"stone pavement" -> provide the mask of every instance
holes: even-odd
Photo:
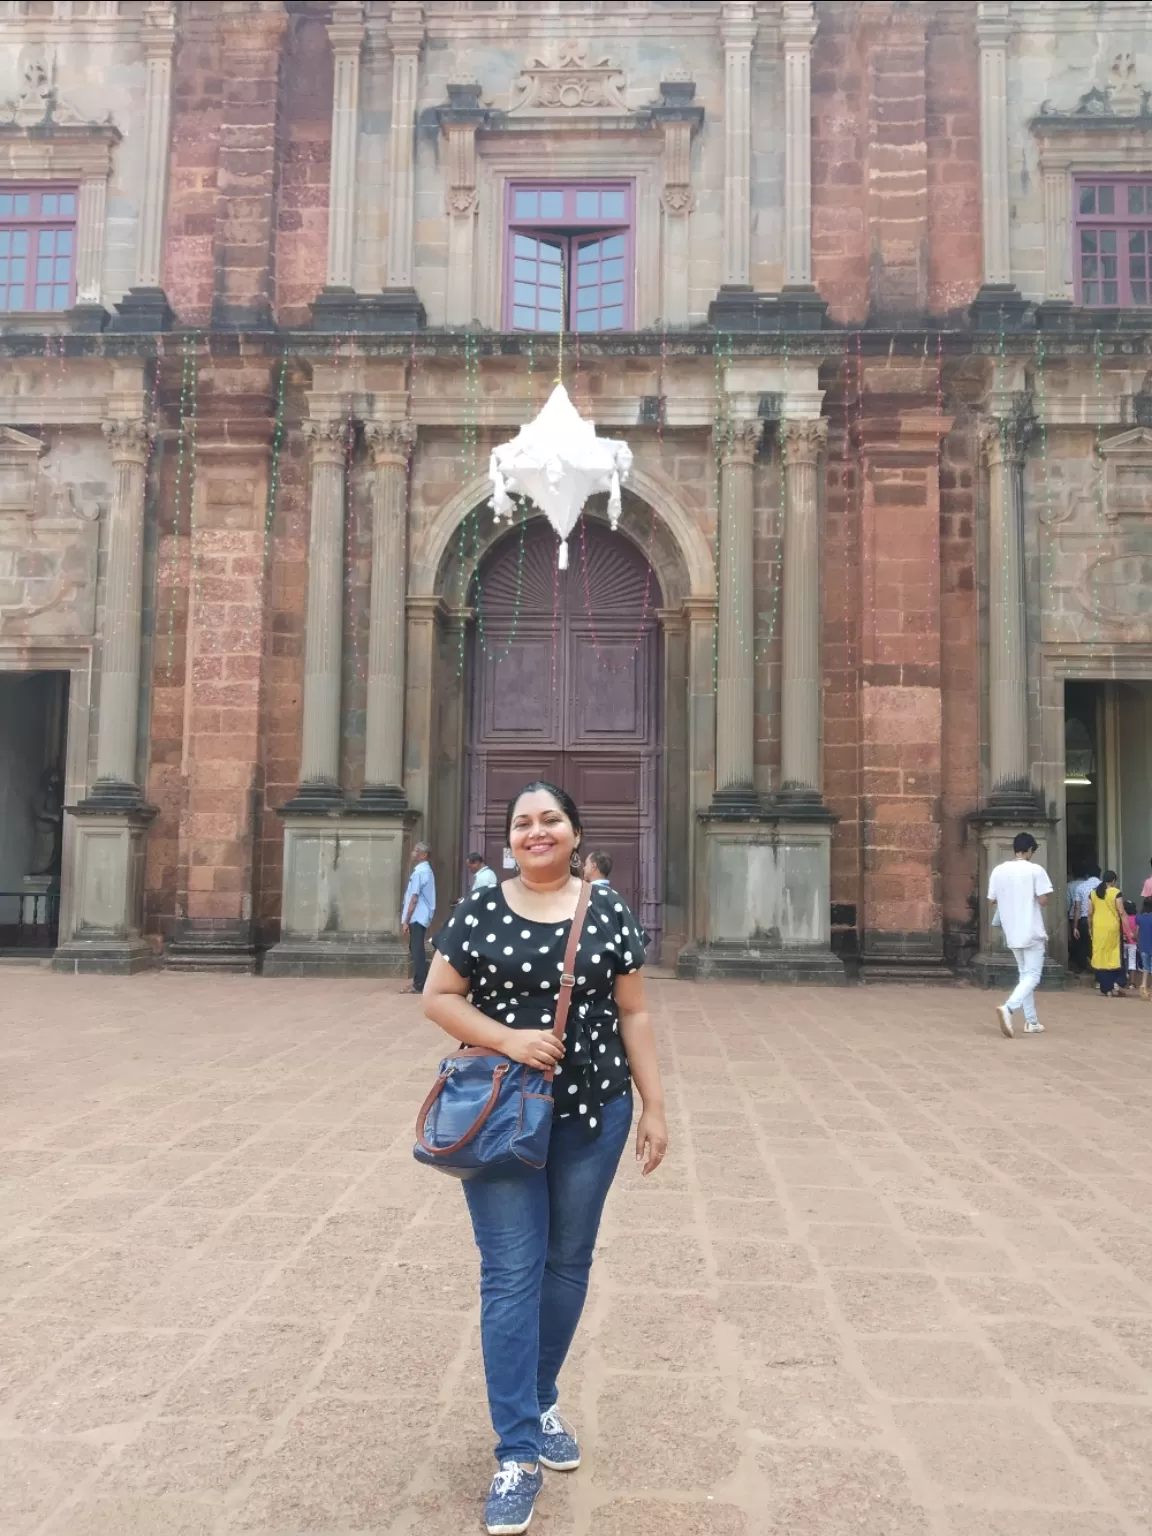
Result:
[[[564,1406],[583,1431],[586,1466],[571,1478],[550,1474],[533,1534],[559,1536],[1134,1536],[1152,1525],[1152,1006],[1104,1004],[1086,992],[1042,996],[1045,1036],[1002,1040],[987,995],[970,990],[789,991],[655,982],[651,988],[667,1073],[674,1148],[663,1171],[645,1184],[626,1162],[612,1198],[585,1327],[566,1376]],[[439,1036],[392,984],[173,977],[95,980],[0,968],[3,1236],[0,1251],[0,1532],[60,1536],[461,1536],[476,1529],[491,1455],[477,1345],[476,1262],[458,1188],[410,1160],[411,1122],[439,1052]]]

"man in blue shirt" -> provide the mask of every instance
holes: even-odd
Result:
[[[428,962],[425,946],[426,933],[435,909],[436,901],[434,876],[429,860],[429,847],[423,843],[417,843],[412,850],[412,871],[405,895],[402,916],[402,931],[409,939],[413,970],[413,984],[404,990],[410,993],[422,993],[428,972]]]

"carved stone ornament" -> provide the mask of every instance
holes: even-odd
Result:
[[[726,461],[752,464],[758,452],[763,433],[763,422],[758,419],[737,418],[724,423],[720,430],[722,454]]]
[[[1101,442],[1099,450],[1104,470],[1104,512],[1108,522],[1115,523],[1122,518],[1133,517],[1152,519],[1152,430],[1138,427]]]
[[[409,418],[389,421],[370,421],[365,424],[365,438],[375,463],[406,462],[415,443],[416,431],[414,424]]]
[[[786,420],[781,423],[780,436],[787,462],[817,462],[827,442],[828,432],[828,422],[825,417],[805,420]]]
[[[142,419],[117,420],[104,421],[102,428],[114,461],[126,460],[131,462],[146,463],[155,429]]]
[[[571,39],[557,46],[550,56],[530,55],[513,87],[508,115],[548,115],[558,113],[625,115],[630,110],[621,93],[626,83],[624,73],[605,56],[589,62],[586,49],[579,40]]]
[[[78,499],[72,484],[54,478],[40,462],[48,447],[40,438],[6,427],[0,427],[0,566],[6,570],[11,591],[0,610],[0,637],[89,637],[94,631],[99,501]]]
[[[303,434],[310,444],[315,462],[327,462],[343,464],[348,447],[349,424],[346,418],[334,418],[326,421],[306,419],[302,425]]]
[[[1135,61],[1129,52],[1120,52],[1112,59],[1109,82],[1104,88],[1093,87],[1081,96],[1076,106],[1070,111],[1059,111],[1047,100],[1042,103],[1038,116],[1042,118],[1062,118],[1066,120],[1077,120],[1103,118],[1129,118],[1147,115],[1149,92],[1137,79]]]
[[[42,61],[32,61],[25,66],[22,75],[22,90],[16,98],[0,104],[0,125],[27,129],[53,126],[64,127],[106,127],[112,124],[111,111],[99,120],[87,119],[71,104],[62,99],[53,82],[48,66]]]

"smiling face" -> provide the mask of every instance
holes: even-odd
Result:
[[[509,837],[510,849],[522,873],[530,879],[545,881],[559,878],[569,872],[573,850],[578,846],[579,838],[571,822],[553,795],[544,790],[533,790],[520,795],[513,809]]]

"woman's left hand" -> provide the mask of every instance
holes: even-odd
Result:
[[[636,1159],[642,1166],[642,1174],[646,1176],[653,1172],[663,1160],[667,1150],[668,1142],[667,1124],[663,1110],[644,1108],[638,1123],[636,1138]]]

